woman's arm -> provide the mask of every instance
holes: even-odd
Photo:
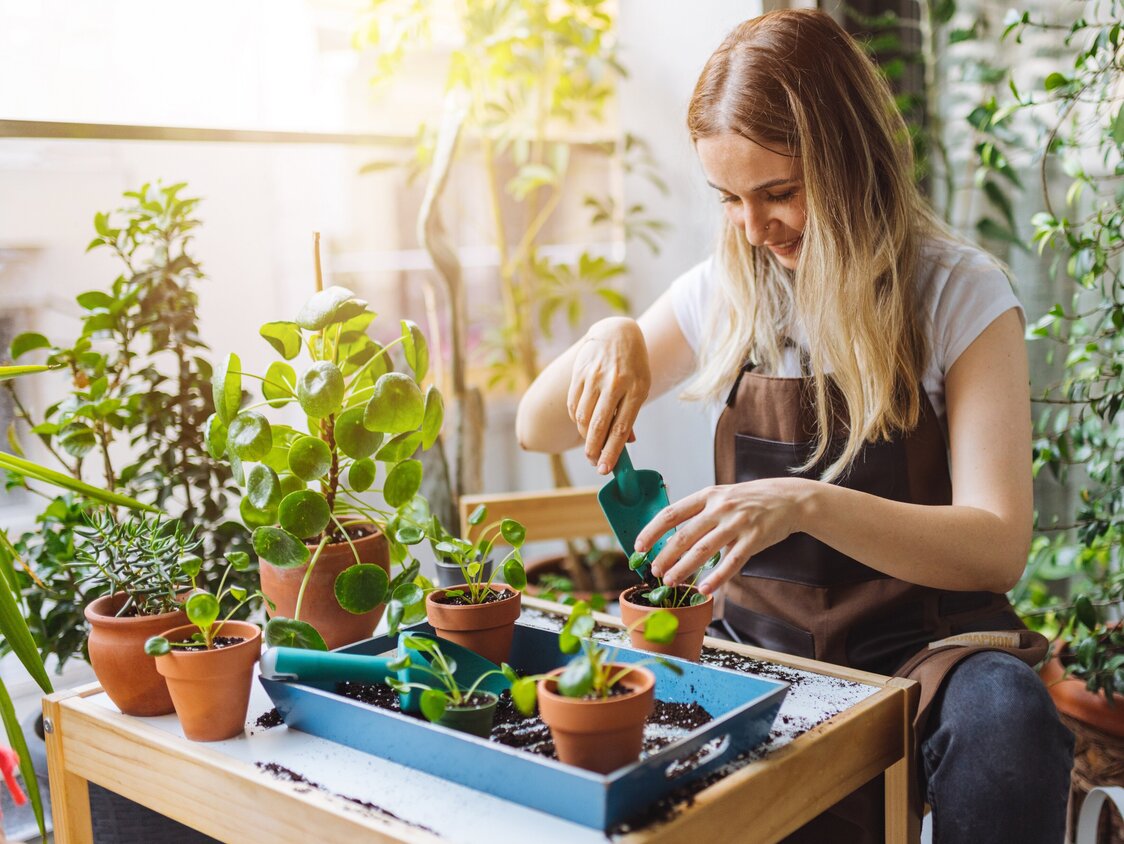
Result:
[[[662,395],[693,372],[694,355],[682,333],[671,306],[670,295],[666,292],[637,320],[621,317],[608,318],[593,325],[585,336],[543,370],[520,401],[516,422],[516,434],[523,449],[559,453],[584,443],[586,456],[603,475],[610,471],[630,434],[640,407],[648,400]]]
[[[1031,536],[1032,500],[1028,372],[1021,320],[1014,309],[998,317],[956,361],[946,376],[946,399],[950,442],[953,503],[947,506],[927,506],[898,502],[816,481],[785,477],[705,489],[670,506],[641,533],[636,550],[646,550],[673,525],[679,529],[653,563],[653,572],[666,572],[665,581],[680,583],[719,549],[727,550],[723,560],[702,588],[708,593],[733,576],[750,556],[796,532],[805,532],[864,564],[903,580],[937,588],[1002,592],[1012,587],[1024,569]]]

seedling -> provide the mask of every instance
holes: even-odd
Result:
[[[720,558],[720,554],[716,553],[704,565],[697,569],[689,582],[675,587],[664,584],[662,578],[652,574],[649,565],[648,570],[650,577],[656,581],[657,585],[647,592],[640,593],[651,606],[668,609],[692,606],[704,603],[708,596],[699,591],[696,585],[701,577],[716,566]],[[634,571],[638,571],[648,564],[648,552],[635,551],[629,558],[629,568]]]

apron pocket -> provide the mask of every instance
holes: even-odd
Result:
[[[811,632],[802,629],[776,618],[753,611],[727,600],[724,609],[724,617],[731,624],[747,644],[792,655],[810,658],[815,658],[814,638]]]

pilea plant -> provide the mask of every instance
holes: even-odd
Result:
[[[702,604],[707,600],[707,596],[695,588],[700,578],[714,568],[720,558],[720,554],[714,554],[704,565],[697,569],[688,582],[676,587],[665,585],[662,579],[652,574],[647,575],[657,584],[647,592],[640,593],[652,607],[673,608]],[[649,552],[633,552],[629,559],[629,568],[633,571],[637,571],[647,564]]]
[[[228,564],[220,580],[216,595],[196,587],[196,579],[199,574],[202,561],[197,557],[188,559],[182,569],[191,579],[193,591],[183,604],[188,620],[199,629],[188,641],[171,642],[163,636],[150,637],[145,644],[145,652],[150,656],[160,656],[171,652],[171,648],[197,648],[201,645],[208,650],[214,649],[216,635],[220,634],[224,624],[231,619],[238,609],[253,597],[242,587],[235,585],[227,585],[227,579],[231,572],[246,570],[250,565],[249,555],[244,552],[232,552],[228,557]],[[223,600],[228,596],[237,602],[217,626]]]
[[[238,356],[231,353],[213,372],[215,412],[207,421],[206,439],[212,454],[226,457],[246,493],[239,507],[244,524],[253,530],[253,548],[262,559],[279,568],[307,567],[293,619],[275,617],[265,626],[267,643],[323,648],[321,636],[300,618],[301,600],[318,559],[328,543],[347,543],[356,562],[335,578],[335,596],[341,608],[355,615],[371,611],[393,594],[415,606],[421,599],[421,590],[405,589],[417,575],[417,567],[409,564],[407,547],[387,527],[399,509],[413,502],[422,481],[422,465],[413,454],[434,444],[441,429],[444,410],[440,392],[432,386],[423,393],[420,383],[428,371],[429,355],[425,338],[413,322],[402,320],[400,336],[384,346],[367,336],[375,313],[349,289],[333,286],[315,293],[293,320],[266,323],[259,333],[282,358],[270,364],[263,376],[243,371]],[[403,566],[403,573],[392,582],[380,566],[361,562],[353,540],[364,528],[386,532],[392,561]],[[298,409],[307,419],[307,432],[267,419],[266,410]],[[243,405],[242,378],[260,382],[261,399]],[[392,346],[400,346],[410,372],[395,371],[391,353]],[[379,491],[387,507],[374,505],[360,494]],[[305,361],[299,374],[290,362],[303,355]]]

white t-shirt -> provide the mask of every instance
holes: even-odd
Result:
[[[1015,307],[1025,323],[1025,315],[1006,275],[986,253],[969,245],[934,237],[923,244],[920,257],[918,284],[928,319],[930,356],[922,381],[942,426],[946,428],[945,377],[949,369],[974,340],[1000,315]],[[712,256],[680,276],[670,287],[672,309],[685,338],[697,356],[710,327],[710,305],[719,294],[718,275],[722,269]],[[795,377],[800,375],[799,351],[789,347],[775,376]],[[722,409],[722,402],[715,402],[709,408],[713,428]]]

